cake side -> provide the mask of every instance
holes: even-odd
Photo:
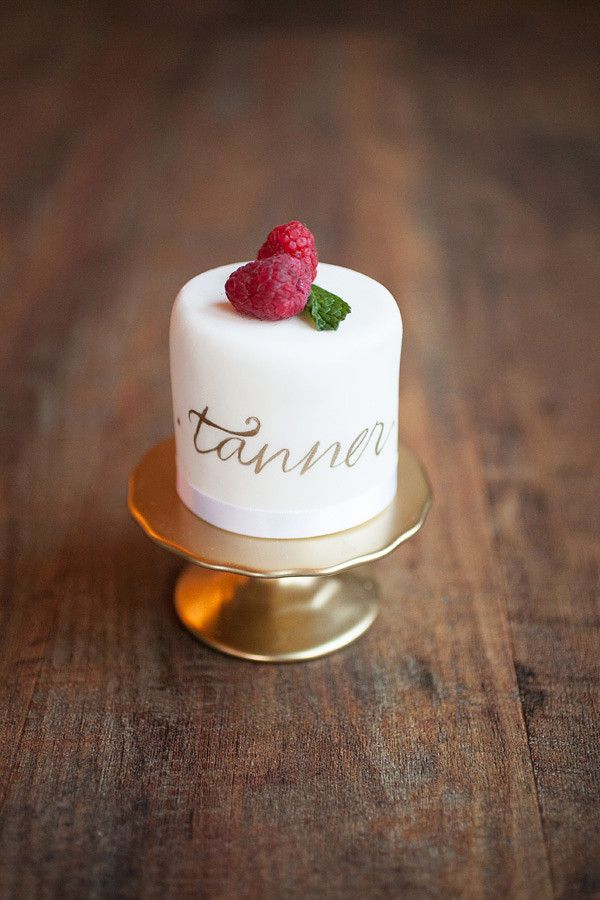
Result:
[[[340,267],[319,263],[318,284],[346,299],[353,311],[339,331],[317,332],[303,316],[269,323],[239,315],[226,300],[223,284],[240,263],[211,270],[190,281],[178,295],[171,318],[170,347],[179,496],[195,513],[218,526],[249,535],[269,537],[306,537],[350,528],[377,514],[392,501],[396,487],[398,385],[402,324],[397,305],[388,290],[365,275]]]

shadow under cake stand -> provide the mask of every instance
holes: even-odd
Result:
[[[342,648],[365,632],[377,616],[379,592],[375,580],[363,571],[348,571],[386,555],[421,529],[432,501],[432,491],[426,475],[415,456],[405,446],[399,446],[398,489],[394,501],[378,516],[355,528],[329,535],[302,539],[269,539],[249,537],[222,530],[196,517],[180,500],[175,489],[175,444],[173,438],[153,446],[130,474],[127,503],[133,517],[152,540],[190,562],[179,575],[174,592],[174,603],[178,616],[187,629],[210,646],[235,657],[264,662],[289,662],[316,658]]]

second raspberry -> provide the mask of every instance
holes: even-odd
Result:
[[[296,220],[277,226],[269,234],[258,252],[257,258],[261,259],[278,254],[285,254],[305,262],[309,268],[311,280],[315,279],[317,270],[318,258],[314,236],[308,227]]]

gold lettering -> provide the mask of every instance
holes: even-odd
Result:
[[[290,470],[286,468],[286,464],[289,460],[289,456],[290,452],[287,448],[283,448],[277,451],[265,460],[264,456],[268,449],[268,445],[266,443],[253,458],[247,461],[243,461],[243,465],[255,465],[255,474],[259,474],[265,467],[279,456],[282,455],[282,470],[284,473]]]
[[[219,431],[223,432],[229,435],[243,438],[256,436],[260,430],[261,426],[261,422],[258,418],[253,416],[249,417],[245,420],[245,424],[248,425],[255,423],[253,427],[245,431],[237,431],[229,429],[214,422],[208,418],[208,405],[200,412],[190,408],[187,416],[191,422],[193,416],[198,417],[193,439],[195,449],[199,453],[205,454],[216,451],[219,455],[219,449],[226,441],[222,441],[213,447],[207,448],[199,448],[198,443],[201,429],[204,424]],[[232,458],[229,456],[224,459]]]
[[[295,468],[303,462],[304,463],[299,475],[303,475],[308,471],[322,459],[330,450],[334,449],[331,460],[329,464],[330,468],[336,468],[344,462],[336,463],[341,450],[341,446],[339,442],[334,442],[328,447],[318,456],[316,456],[320,446],[320,442],[316,441],[308,452],[294,467]]]
[[[301,476],[305,474],[330,454],[329,467],[333,469],[345,465],[351,468],[361,459],[371,442],[371,438],[375,436],[374,452],[377,456],[381,454],[395,426],[394,420],[386,433],[383,421],[378,421],[370,428],[364,428],[351,442],[343,459],[340,441],[335,441],[321,451],[321,441],[316,441],[308,451],[294,464],[290,464],[291,451],[287,448],[282,448],[267,456],[270,445],[264,444],[257,453],[248,459],[244,459],[242,454],[246,447],[248,438],[257,436],[261,429],[261,422],[256,416],[245,418],[246,430],[229,429],[209,419],[208,415],[209,407],[205,406],[201,412],[190,408],[188,415],[190,421],[196,420],[193,438],[194,449],[201,454],[215,453],[221,461],[227,461],[235,457],[241,465],[253,467],[255,474],[260,474],[267,465],[279,459],[282,472],[286,474],[298,469]],[[212,446],[200,446],[201,435],[208,434],[208,428],[227,435]]]
[[[365,440],[369,433],[369,429],[365,428],[352,442],[346,454],[345,462],[348,467],[353,467],[360,458],[366,449],[369,440]],[[356,452],[358,454],[355,459],[351,459]]]
[[[396,421],[393,421],[384,439],[383,435],[385,426],[383,422],[379,421],[374,424],[371,433],[372,435],[378,426],[380,430],[378,438],[376,439],[375,450],[376,455],[380,455],[384,448],[388,440]]]
[[[240,462],[241,462],[241,452],[245,446],[246,443],[244,439],[230,437],[222,440],[214,449],[216,452],[218,457],[223,461],[230,459],[237,454]],[[229,442],[234,442],[238,445],[227,455],[223,454],[223,450]],[[200,451],[204,453],[208,451]]]

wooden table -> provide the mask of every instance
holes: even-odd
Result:
[[[599,558],[599,202],[598,5],[574,4],[351,4],[337,17],[336,7],[178,3],[27,3],[5,6],[0,31],[2,138],[0,146],[2,315],[2,575],[0,783],[0,882],[2,897],[43,898],[570,897],[600,895],[598,562]],[[126,514],[126,476],[143,451],[171,431],[167,338],[169,310],[179,285],[199,270],[252,255],[270,227],[295,215],[311,224],[323,259],[363,270],[391,287],[406,320],[401,385],[401,436],[425,460],[437,498],[423,534],[374,567],[385,596],[381,617],[366,638],[331,658],[285,667],[248,664],[210,652],[179,627],[170,597],[179,562],[149,542]]]

